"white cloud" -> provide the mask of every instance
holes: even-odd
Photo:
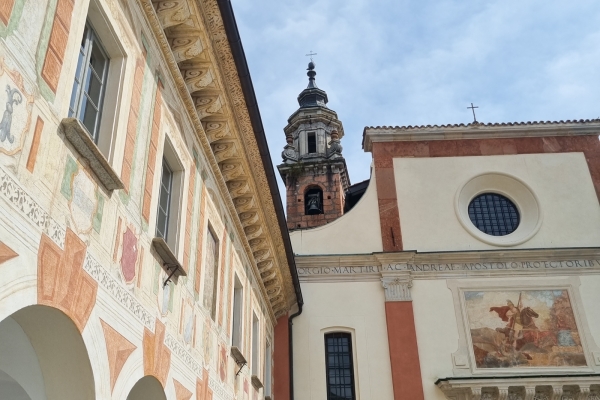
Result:
[[[305,55],[311,49],[316,52],[317,85],[328,92],[331,107],[343,122],[346,134],[342,141],[352,183],[368,178],[371,156],[361,150],[363,126],[438,124],[470,122],[472,115],[466,107],[472,102],[479,106],[478,120],[488,122],[595,118],[600,116],[600,2],[592,0],[576,0],[569,2],[550,2],[539,0],[337,0],[319,1],[233,0],[233,5],[249,65],[274,163],[279,164],[279,154],[285,142],[283,130],[288,118],[298,107],[296,97],[307,84]]]

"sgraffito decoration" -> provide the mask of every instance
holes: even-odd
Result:
[[[553,367],[579,367],[587,365],[580,335],[568,291],[560,289],[555,290],[493,291],[468,291],[464,293],[474,357],[477,368]]]
[[[26,91],[22,75],[17,71],[9,69],[2,58],[0,58],[0,88],[4,89],[4,96],[0,97],[0,112],[2,112],[2,117],[0,120],[0,153],[9,155],[13,155],[21,151],[23,147],[25,137],[31,126],[33,104],[34,102],[34,96]]]

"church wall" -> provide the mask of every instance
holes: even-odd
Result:
[[[137,380],[148,374],[158,378],[168,398],[223,399],[251,399],[265,392],[254,389],[248,365],[235,377],[239,368],[230,355],[234,272],[244,286],[242,352],[250,362],[253,312],[259,320],[258,376],[264,384],[265,342],[274,344],[272,312],[258,276],[251,267],[253,256],[244,246],[233,221],[239,218],[226,207],[228,193],[219,189],[218,176],[208,160],[214,155],[206,153],[180,98],[161,51],[144,16],[141,2],[110,0],[76,1],[64,0],[15,0],[0,18],[0,86],[3,90],[0,106],[6,109],[0,127],[0,322],[26,306],[42,304],[62,311],[75,325],[85,344],[94,376],[95,388],[86,388],[98,398],[124,399]],[[108,120],[101,125],[111,136],[104,155],[111,179],[129,183],[124,190],[109,188],[82,149],[67,137],[70,127],[67,117],[81,40],[88,15],[110,56],[119,62],[112,64],[104,108]],[[188,273],[163,285],[169,274],[154,246],[163,153],[174,159],[178,183],[173,190],[180,202],[173,212],[175,243],[170,249]],[[210,230],[218,241],[216,251],[218,266],[216,275],[208,263],[207,238]],[[215,279],[216,296],[205,296]],[[211,303],[215,302],[215,314],[211,315]]]
[[[576,277],[556,276],[551,278],[539,277],[528,277],[484,278],[465,280],[450,280],[444,279],[428,280],[414,280],[411,292],[413,303],[421,369],[425,399],[445,399],[444,395],[434,383],[441,378],[452,377],[486,375],[485,369],[475,367],[471,349],[460,350],[464,346],[465,334],[469,336],[469,327],[465,325],[463,313],[465,312],[457,302],[457,297],[453,295],[453,287],[468,287],[472,290],[484,290],[492,288],[496,291],[511,293],[511,288],[522,288],[517,290],[542,290],[553,287],[572,286],[569,297],[577,322],[578,335],[574,341],[584,346],[582,350],[565,347],[573,351],[583,351],[588,360],[580,365],[570,365],[555,358],[553,363],[549,362],[542,365],[524,367],[499,368],[490,373],[522,376],[553,373],[590,373],[600,365],[597,349],[600,342],[600,316],[596,310],[600,296],[597,289],[600,284],[600,275],[582,275]],[[492,310],[484,309],[482,315],[489,314],[496,316]],[[541,314],[541,309],[531,304],[524,304],[532,307]],[[536,321],[537,325],[542,325],[543,314]],[[505,326],[501,321],[497,318],[500,326]],[[539,357],[536,353],[532,352],[533,357]]]
[[[325,333],[339,331],[351,333],[353,338],[354,367],[357,392],[357,399],[392,399],[393,395],[387,337],[383,290],[379,281],[369,282],[303,283],[302,287],[305,304],[304,312],[293,320],[294,360],[294,378],[295,398],[302,399],[326,400],[326,383],[324,337]]]
[[[507,175],[521,181],[536,196],[541,214],[539,221],[539,231],[534,232],[529,239],[510,248],[579,247],[600,246],[600,230],[594,228],[600,224],[600,209],[586,160],[582,153],[560,153],[555,154],[504,155],[477,157],[401,158],[394,158],[395,179],[404,250],[431,251],[497,249],[497,245],[486,243],[474,237],[461,225],[457,211],[457,194],[470,179],[486,173]],[[510,187],[503,188],[509,197],[515,196]],[[530,210],[525,209],[520,212],[523,219]],[[487,189],[484,181],[481,191]],[[465,209],[468,204],[460,205]]]
[[[361,199],[350,211],[331,223],[312,229],[299,230],[290,232],[290,237],[295,254],[356,254],[383,251],[381,236],[375,174],[372,174],[371,180],[367,189]],[[348,232],[360,232],[360,234],[348,234]]]

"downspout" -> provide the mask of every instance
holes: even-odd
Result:
[[[292,320],[298,316],[302,313],[303,306],[303,302],[301,296],[298,305],[298,311],[290,316],[288,320],[289,347],[289,369],[290,379],[289,377],[290,383],[290,395],[289,399],[292,400],[294,399],[294,390],[293,357],[293,324]]]

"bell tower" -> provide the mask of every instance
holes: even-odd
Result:
[[[340,141],[344,134],[343,127],[335,112],[327,107],[328,100],[326,92],[318,88],[315,82],[315,65],[312,59],[308,66],[309,82],[307,88],[302,91],[298,97],[299,109],[289,117],[288,124],[284,129],[287,143],[282,153],[283,162],[277,167],[286,186],[287,218],[288,229],[293,230],[320,226],[333,221],[343,215],[345,194],[350,184],[345,160],[342,155],[342,147]]]

